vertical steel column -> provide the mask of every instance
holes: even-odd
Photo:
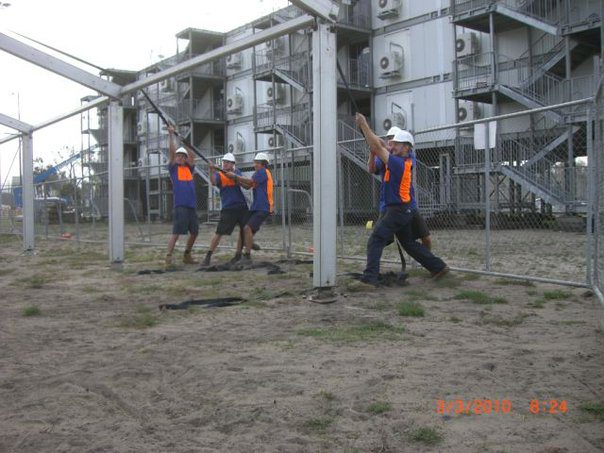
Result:
[[[336,43],[335,34],[330,25],[318,23],[312,35],[313,61],[313,204],[313,245],[315,251],[313,269],[313,284],[315,288],[331,287],[335,286],[336,275],[337,189],[337,165],[336,146],[337,134],[336,63]]]
[[[485,192],[485,270],[490,272],[491,256],[491,233],[490,229],[491,225],[490,210],[491,209],[490,202],[490,168],[491,164],[490,151],[491,146],[490,141],[490,121],[485,124],[485,184],[484,182]]]
[[[118,101],[111,101],[108,108],[108,155],[109,211],[109,256],[111,265],[120,267],[124,260],[124,180],[123,157],[123,109]]]
[[[22,163],[21,161],[22,173],[21,181],[22,189],[23,221],[23,249],[26,251],[32,251],[34,248],[34,196],[33,170],[33,138],[31,133],[29,134],[24,134],[22,138]]]
[[[565,166],[566,170],[564,179],[565,183],[566,194],[569,199],[565,200],[566,204],[565,210],[568,214],[571,211],[568,207],[573,206],[576,198],[575,177],[574,171],[575,171],[573,137],[573,127],[572,116],[567,127],[568,132],[567,147],[567,161]],[[563,101],[568,101],[572,100],[572,89],[571,78],[572,74],[570,42],[570,38],[567,34],[565,38],[565,84],[566,92]]]
[[[587,113],[587,151],[588,173],[588,195],[586,227],[587,238],[586,251],[586,283],[593,286],[595,283],[595,275],[593,271],[595,262],[597,256],[595,252],[594,239],[594,221],[595,217],[594,212],[596,208],[597,198],[597,190],[599,183],[597,180],[596,168],[597,160],[594,155],[593,125],[594,117],[594,105],[589,105]]]

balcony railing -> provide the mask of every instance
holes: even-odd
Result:
[[[370,2],[358,2],[355,6],[342,4],[340,7],[337,22],[339,24],[348,25],[364,29],[371,29],[371,25]]]
[[[185,74],[200,77],[208,76],[219,77],[226,77],[226,66],[225,59],[221,57],[221,59],[207,63],[199,65],[186,72]],[[190,54],[182,52],[184,53],[178,54],[176,61],[179,63],[186,61],[197,56],[202,54]]]
[[[372,71],[370,58],[361,58],[359,59],[349,59],[347,63],[343,65],[343,71],[348,80],[346,82],[352,87],[370,88],[371,84],[371,79]],[[344,83],[344,82],[338,74],[338,83]]]
[[[193,121],[225,121],[225,109],[223,100],[214,101],[210,101],[198,99],[185,99],[178,104],[176,116],[178,121],[192,120]]]
[[[452,14],[455,19],[456,15],[482,8],[488,8],[498,4],[520,13],[555,25],[561,21],[561,4],[560,0],[495,0],[452,0],[451,4]]]
[[[590,7],[589,3],[584,3],[582,8],[569,8],[569,14],[563,21],[563,26],[568,27],[572,26],[591,25],[595,25],[601,21],[601,13],[596,8]],[[594,1],[594,5],[598,4]]]
[[[494,69],[492,64],[493,58],[493,52],[486,52],[481,54],[473,55],[458,59],[453,62],[454,68],[456,67],[457,71],[457,76],[455,82],[455,91],[485,88],[494,85],[495,81]]]

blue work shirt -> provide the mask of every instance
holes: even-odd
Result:
[[[184,206],[182,207],[197,208],[195,187],[193,175],[194,169],[194,165],[185,164],[181,165],[175,163],[168,166],[173,188],[173,203],[174,207]]]
[[[247,208],[247,203],[240,186],[234,181],[228,178],[221,172],[214,172],[214,178],[215,184],[220,190],[221,201],[222,209],[235,208]],[[239,169],[235,169],[234,172],[237,176],[243,175]]]

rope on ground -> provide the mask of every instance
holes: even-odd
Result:
[[[191,306],[200,306],[203,308],[209,308],[226,307],[230,306],[239,305],[246,300],[238,297],[227,297],[225,298],[203,299],[195,299],[186,301],[176,304],[160,304],[159,307],[160,311],[167,310],[182,310],[187,309]]]

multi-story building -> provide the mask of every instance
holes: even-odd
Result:
[[[499,114],[555,104],[592,95],[601,47],[601,0],[441,0],[423,1],[397,0],[343,0],[336,28],[338,63],[346,79],[338,78],[338,134],[341,167],[340,198],[346,215],[364,214],[376,211],[378,181],[366,176],[367,149],[352,140],[361,138],[352,121],[355,107],[371,118],[375,130],[381,134],[394,125],[414,131]],[[287,163],[284,178],[301,201],[312,186],[312,48],[310,34],[300,30],[197,68],[146,90],[179,127],[179,132],[210,157],[233,151],[238,157],[240,167],[250,169],[254,153],[259,150],[296,149],[295,154],[274,154]],[[575,212],[581,210],[580,170],[575,163],[586,154],[586,127],[586,109],[558,110],[500,122],[492,161],[493,209],[511,212],[547,208]],[[416,186],[421,207],[427,212],[472,210],[484,206],[484,153],[474,150],[469,130],[453,129],[416,136],[418,161]],[[133,114],[126,114],[127,130],[137,130],[136,148],[128,143],[125,162],[139,162],[138,183],[127,184],[127,192],[143,194],[139,213],[163,219],[169,215],[171,198],[166,169],[167,133],[150,106],[139,95],[133,100]],[[225,33],[189,28],[177,34],[178,53],[136,74],[125,71],[107,73],[114,80],[139,78],[303,14],[292,5]],[[207,189],[207,173],[199,167],[201,211],[217,210],[216,198]],[[276,171],[277,211],[280,207],[281,173]]]
[[[593,96],[595,89],[596,75],[599,71],[601,48],[601,0],[544,0],[522,1],[452,0],[450,13],[455,29],[456,58],[454,64],[454,93],[459,119],[476,118],[486,110],[495,115],[553,105]],[[536,208],[539,199],[539,207],[574,212],[582,212],[586,198],[585,169],[576,165],[587,154],[587,108],[580,106],[572,109],[560,109],[504,121],[498,125],[497,147],[493,157],[494,209],[509,209],[513,212]],[[476,188],[473,201],[479,202],[485,198],[479,192],[484,174],[484,154],[473,151],[471,142],[460,140],[456,150],[456,170],[462,183]],[[471,204],[473,200],[458,193],[457,203],[464,205]]]

